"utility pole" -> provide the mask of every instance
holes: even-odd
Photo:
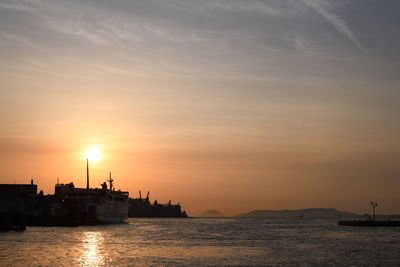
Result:
[[[373,209],[373,219],[375,222],[376,219],[375,210],[378,205],[378,203],[371,201],[370,203]]]

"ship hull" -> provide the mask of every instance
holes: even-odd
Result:
[[[129,196],[127,192],[123,192],[111,190],[97,189],[76,189],[76,188],[63,194],[57,195],[52,198],[45,201],[38,209],[34,211],[34,215],[30,220],[30,226],[75,226],[86,225],[109,224],[123,223],[128,216],[128,200]]]
[[[126,218],[126,217],[119,218],[113,217],[98,217],[97,222],[98,220],[98,224],[117,224],[124,223],[124,222]]]
[[[98,223],[101,224],[111,224],[122,223],[127,219],[128,215],[128,204],[127,200],[123,201],[121,199],[117,200],[112,200],[106,201],[100,205],[97,205],[97,214],[96,218]]]

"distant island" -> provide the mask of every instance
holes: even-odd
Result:
[[[307,209],[287,210],[256,210],[241,214],[236,215],[235,217],[250,217],[273,218],[322,218],[336,218],[334,219],[341,218],[356,218],[361,216],[351,212],[343,211],[332,208],[305,208]]]
[[[224,215],[220,212],[217,210],[208,210],[204,212],[197,217],[208,217],[206,218],[215,217],[224,217]]]

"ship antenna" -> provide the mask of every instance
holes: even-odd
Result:
[[[109,181],[108,179],[110,186],[109,185],[110,188],[110,192],[112,190],[113,186],[113,181],[115,180],[112,179],[111,172],[109,174]]]

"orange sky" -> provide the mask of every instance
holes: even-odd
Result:
[[[381,213],[400,213],[398,189],[400,185],[398,163],[400,158],[399,61],[398,17],[390,15],[390,10],[398,8],[397,3],[379,9],[367,3],[354,0],[345,7],[340,2],[328,5],[326,1],[304,1],[270,2],[250,1],[245,6],[239,1],[175,1],[124,2],[119,1],[77,2],[47,2],[33,1],[0,3],[0,183],[28,183],[32,177],[45,193],[53,193],[57,178],[66,183],[72,181],[78,186],[85,187],[85,160],[82,154],[88,146],[97,145],[102,154],[102,160],[91,164],[91,186],[99,186],[112,171],[117,189],[128,190],[133,197],[151,190],[151,200],[180,202],[191,216],[208,209],[218,209],[227,216],[255,209],[290,209],[312,207],[329,207],[358,212],[369,212],[369,200],[377,201]],[[375,25],[374,29],[368,26],[370,21]]]

